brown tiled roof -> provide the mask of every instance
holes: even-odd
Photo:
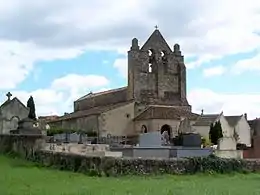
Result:
[[[49,122],[49,123],[61,121],[66,120],[70,120],[72,119],[84,117],[92,115],[98,115],[106,111],[108,111],[116,108],[122,106],[126,105],[133,101],[125,101],[127,102],[123,102],[115,104],[105,106],[95,107],[88,110],[79,111],[68,114],[67,114]]]
[[[179,108],[166,106],[150,106],[134,119],[134,120],[138,120],[155,119],[181,119],[181,117],[187,117],[191,120],[196,120],[199,116],[200,115],[190,112],[189,112]]]
[[[39,116],[38,119],[40,120],[51,121],[56,119],[60,117],[57,115],[51,115],[49,116]]]
[[[199,117],[199,118],[193,126],[210,126],[211,124],[212,123],[218,118],[220,114],[206,114]]]
[[[235,127],[240,119],[243,115],[239,115],[241,116],[225,116],[226,119],[228,123],[231,127]]]
[[[87,98],[92,98],[97,96],[106,94],[111,93],[112,93],[125,90],[128,88],[126,87],[120,87],[122,88],[118,88],[105,91],[95,93],[91,93],[87,94],[80,98],[75,101],[80,101]]]

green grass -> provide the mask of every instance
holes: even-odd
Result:
[[[139,195],[143,195],[147,194],[152,195],[225,195],[255,195],[260,194],[260,174],[234,175],[214,175],[174,176],[141,177],[102,178],[94,177],[90,177],[80,174],[65,172],[42,168],[38,168],[27,162],[16,159],[10,159],[6,157],[0,156],[0,194],[3,195],[83,195],[91,194],[98,195],[124,195],[128,194]]]

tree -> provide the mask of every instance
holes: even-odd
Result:
[[[35,107],[34,101],[32,96],[31,95],[27,102],[27,106],[29,109],[28,119],[29,118],[35,120],[36,120]]]
[[[217,144],[219,139],[223,137],[222,127],[220,121],[218,121],[214,124],[215,125],[211,124],[209,134],[210,139],[212,143],[216,145]]]
[[[209,137],[210,141],[214,144],[216,142],[214,142],[216,138],[216,135],[214,131],[214,125],[215,124],[211,123],[209,133]]]

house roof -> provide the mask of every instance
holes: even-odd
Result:
[[[257,118],[253,120],[249,120],[248,122],[250,126],[250,127],[253,131],[254,136],[255,135],[259,135],[260,131],[260,118]]]
[[[91,92],[87,94],[76,100],[77,101],[79,101],[89,98],[97,97],[98,96],[107,94],[112,93],[113,93],[125,90],[128,88],[126,87],[120,87],[122,88],[118,88],[104,91],[100,92],[94,93]]]
[[[138,121],[138,120],[157,119],[181,119],[182,117],[186,117],[190,119],[191,120],[196,120],[199,116],[199,115],[179,108],[167,106],[161,106],[153,105],[155,106],[150,106],[135,118],[134,120]]]
[[[199,117],[199,118],[193,126],[210,126],[211,124],[212,123],[218,118],[220,114],[206,114]]]
[[[84,117],[94,115],[98,115],[102,113],[116,108],[119,107],[129,104],[129,103],[133,101],[125,101],[127,102],[123,102],[115,104],[104,106],[95,107],[87,110],[78,111],[68,114],[65,115],[51,121],[49,121],[49,123],[53,123],[65,120],[70,120],[72,119]]]
[[[17,97],[14,97],[14,98],[10,100],[6,100],[0,107],[0,109],[2,109],[6,106],[10,104],[15,102],[16,101],[20,104],[25,108],[28,109]]]
[[[240,119],[243,115],[239,115],[241,116],[225,116],[225,118],[230,126],[233,127],[235,127]]]

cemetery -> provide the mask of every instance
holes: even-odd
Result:
[[[238,147],[238,141],[241,137],[226,127],[222,128],[219,121],[210,125],[209,132],[209,137],[212,142],[208,142],[198,133],[193,129],[187,118],[182,119],[178,127],[178,134],[173,137],[169,134],[167,130],[145,131],[134,137],[122,136],[114,136],[110,134],[106,136],[101,136],[93,131],[87,132],[76,130],[52,129],[54,128],[44,129],[39,127],[35,114],[29,111],[31,110],[25,109],[23,113],[29,112],[19,119],[14,121],[4,121],[12,127],[9,133],[0,134],[0,154],[5,155],[4,159],[9,161],[8,156],[17,157],[15,161],[21,161],[26,164],[32,162],[32,167],[53,168],[83,174],[89,176],[107,177],[114,178],[121,176],[149,176],[150,177],[157,176],[165,178],[169,175],[173,177],[184,175],[194,175],[201,173],[221,174],[226,173],[239,174],[260,171],[260,161],[254,159],[259,153],[256,146],[258,146],[257,135],[254,136],[251,146]],[[14,99],[18,105],[19,101]],[[131,185],[134,185],[131,179]]]

